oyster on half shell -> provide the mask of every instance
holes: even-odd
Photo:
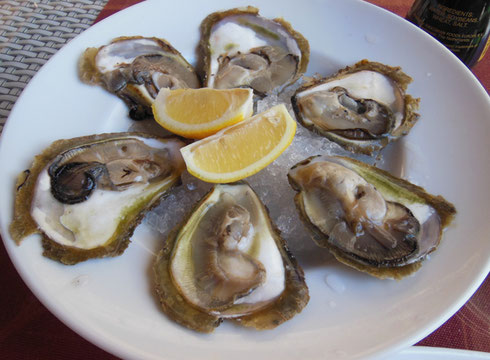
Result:
[[[87,48],[79,61],[79,75],[82,81],[91,84],[98,84],[119,97],[126,103],[130,110],[129,114],[132,119],[137,120],[152,116],[151,105],[161,88],[200,88],[200,81],[192,66],[187,62],[179,52],[163,39],[137,37],[122,37],[112,40],[110,44],[96,48]]]
[[[405,93],[408,85],[413,80],[402,71],[400,67],[391,67],[380,63],[363,60],[353,66],[341,70],[336,74],[330,77],[319,79],[312,79],[297,90],[291,100],[296,117],[305,127],[318,133],[337,143],[350,151],[368,154],[381,149],[389,143],[408,133],[420,116],[415,112],[419,105],[419,99],[415,99]]]
[[[309,59],[309,45],[306,39],[292,28],[290,24],[281,18],[271,20],[258,15],[258,9],[250,6],[245,8],[238,8],[210,14],[203,21],[201,25],[201,37],[199,48],[202,59],[202,69],[204,81],[204,86],[222,89],[241,87],[252,87],[256,93],[264,95],[272,92],[296,81],[306,70]]]
[[[154,268],[156,280],[156,287],[163,310],[170,318],[191,329],[203,332],[212,332],[223,319],[230,319],[245,326],[260,329],[271,329],[288,320],[301,311],[309,300],[308,290],[304,278],[304,274],[270,220],[266,209],[250,187],[243,183],[217,185],[195,206],[194,210],[184,222],[170,234],[157,258]]]
[[[402,179],[397,178],[384,171],[356,160],[344,157],[317,156],[308,159],[294,166],[287,175],[294,190],[299,191],[295,198],[297,208],[305,223],[313,233],[313,238],[318,245],[329,249],[339,261],[380,278],[401,278],[417,270],[421,265],[421,261],[438,246],[444,228],[450,224],[456,212],[454,206],[441,197],[428,194],[425,190]]]
[[[22,239],[34,233],[41,233],[44,255],[65,264],[72,264],[92,258],[120,255],[124,251],[135,228],[149,209],[174,185],[180,180],[180,175],[185,166],[179,150],[184,145],[180,140],[157,138],[146,134],[130,133],[112,133],[56,141],[36,157],[31,167],[18,177],[15,202],[14,217],[10,227],[11,236],[19,244]]]

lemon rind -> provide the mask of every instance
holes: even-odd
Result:
[[[293,141],[297,125],[296,121],[292,118],[284,105],[281,104],[267,110],[263,113],[257,115],[246,121],[254,121],[262,114],[273,111],[274,108],[277,113],[282,113],[286,122],[286,127],[282,137],[272,151],[257,161],[247,166],[242,169],[231,172],[221,173],[206,171],[200,168],[195,162],[192,155],[193,150],[200,145],[198,141],[180,149],[188,170],[190,174],[204,181],[214,183],[228,183],[243,179],[257,173],[271,163],[281,155]],[[218,139],[221,135],[218,133],[214,135]],[[208,142],[215,140],[207,138]],[[230,132],[230,127],[225,130]]]

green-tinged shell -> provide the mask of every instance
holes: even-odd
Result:
[[[78,66],[80,79],[87,84],[100,85],[123,100],[129,108],[129,116],[135,120],[152,117],[151,105],[160,88],[200,88],[200,80],[191,64],[166,40],[153,37],[132,36],[134,37],[120,37],[113,40],[107,45],[96,48],[87,48],[80,58]],[[118,54],[122,54],[121,58],[115,59]],[[107,66],[111,62],[111,69]]]
[[[289,171],[288,178],[291,186],[296,192],[295,203],[302,220],[312,232],[313,239],[319,246],[327,248],[341,262],[359,270],[380,278],[391,278],[400,279],[418,270],[426,256],[438,247],[444,228],[448,227],[456,214],[455,207],[442,197],[429,194],[423,188],[392,175],[387,172],[354,159],[337,156],[315,156],[298,163]],[[389,219],[389,209],[396,209],[400,220]],[[382,217],[376,217],[379,210]],[[374,245],[368,243],[374,239]]]
[[[225,319],[230,319],[242,325],[260,330],[273,328],[290,319],[302,310],[309,300],[308,289],[305,282],[303,272],[271,221],[267,210],[250,187],[242,182],[233,184],[217,185],[196,204],[193,210],[184,221],[171,232],[166,241],[163,250],[159,253],[154,267],[156,282],[156,288],[163,310],[172,320],[191,329],[202,332],[211,332]],[[239,230],[241,238],[236,244],[251,241],[239,250],[233,249],[233,270],[257,262],[259,278],[254,275],[238,276],[245,285],[238,287],[231,278],[237,274],[224,271],[230,277],[221,277],[221,268],[213,271],[215,261],[222,266],[225,257],[230,249],[227,241],[232,238],[230,234],[236,234],[236,223],[226,223],[222,220],[229,214],[229,209],[246,209],[246,220],[240,220]],[[214,240],[214,234],[222,234],[222,229],[226,229],[226,241]],[[258,279],[255,283],[249,283],[247,277]],[[277,278],[277,266],[281,266],[279,273],[284,274]],[[273,288],[279,282],[285,284],[279,288]],[[261,298],[260,302],[253,302],[254,296]],[[230,290],[230,286],[236,287],[240,291]],[[202,251],[203,245],[206,250],[211,245],[211,250]],[[261,248],[268,249],[267,253],[261,252]],[[232,293],[223,298],[222,293]],[[209,264],[203,267],[199,262]],[[275,269],[273,273],[269,273],[270,269]],[[265,271],[265,277],[259,274]],[[211,282],[207,279],[216,279]]]
[[[26,237],[33,234],[42,234],[43,256],[67,264],[74,264],[92,258],[115,256],[122,254],[127,247],[134,230],[148,211],[175,185],[179,182],[184,166],[179,150],[184,144],[178,139],[164,139],[141,133],[111,133],[56,141],[35,158],[30,168],[19,175],[16,186],[16,193],[13,219],[9,229],[13,240],[18,244]],[[103,196],[113,196],[112,201],[99,203],[93,197],[101,195],[100,190]],[[98,232],[94,230],[93,223],[102,227],[111,225],[114,230]],[[79,173],[71,164],[88,164],[86,169]],[[80,183],[84,187],[80,196],[76,192]],[[125,196],[121,204],[116,203],[118,196]],[[109,213],[107,220],[101,217]],[[78,175],[83,180],[76,181]]]
[[[412,78],[403,72],[400,67],[393,67],[376,62],[372,62],[367,60],[362,60],[351,67],[347,67],[328,77],[311,79],[299,88],[291,99],[293,109],[299,122],[308,129],[317,133],[337,143],[346,149],[352,152],[366,154],[370,155],[374,152],[383,148],[391,142],[396,140],[402,136],[407,135],[419,118],[418,110],[420,99],[416,99],[406,93],[408,85],[412,82]],[[372,71],[383,75],[389,79],[403,104],[397,105],[403,114],[397,122],[391,116],[383,131],[373,133],[354,126],[349,129],[334,129],[319,125],[309,118],[309,116],[300,102],[300,96],[306,92],[311,92],[325,84],[339,79],[343,79],[350,75],[363,71]],[[371,100],[370,96],[359,100],[363,102]],[[389,107],[393,105],[380,103],[382,107]],[[337,114],[334,116],[341,116]]]
[[[163,310],[169,318],[184,326],[200,332],[209,333],[213,331],[222,321],[218,316],[214,316],[198,310],[187,303],[173,283],[173,280],[169,271],[171,253],[176,240],[176,232],[174,232],[168,238],[164,245],[164,247],[158,254],[154,267],[156,282],[156,290]]]
[[[259,16],[259,9],[251,6],[236,8],[210,14],[202,21],[200,29],[201,35],[199,46],[199,62],[198,67],[204,86],[224,88],[235,87],[252,87],[257,94],[267,94],[294,82],[306,71],[310,54],[309,43],[300,33],[293,29],[290,23],[281,18],[276,18],[272,20]],[[267,78],[268,85],[260,84],[257,80],[233,83],[225,82],[216,86],[214,78],[221,72],[212,68],[213,56],[218,57],[227,61],[238,56],[246,56],[252,52],[265,58],[269,63],[269,71],[274,74],[271,78],[270,73],[260,75],[256,75],[262,79]],[[240,47],[241,36],[237,35],[234,39],[232,34],[228,31],[226,36],[233,39],[231,43],[225,44],[219,49],[213,46],[210,41],[213,33],[218,24],[230,21],[241,27],[254,32],[257,39],[265,42],[266,44],[250,49],[240,49],[238,55],[236,51]],[[262,50],[269,46],[278,49],[281,54],[285,54],[289,57],[294,58],[294,69],[289,76],[279,76],[271,66],[276,60],[268,51]],[[240,65],[243,71],[256,70],[253,65]],[[290,45],[279,45],[280,41],[285,43],[286,35]],[[281,58],[281,64],[288,63]],[[294,45],[295,49],[288,48]],[[279,78],[284,81],[274,80]]]

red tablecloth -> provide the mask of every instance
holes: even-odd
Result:
[[[54,360],[67,359],[73,360],[98,359],[118,359],[83,339],[63,324],[49,312],[43,306],[34,296],[24,284],[12,265],[3,246],[0,244],[0,274],[2,293],[0,300],[0,359],[50,359]],[[456,314],[437,330],[421,341],[418,345],[465,349],[490,352],[490,280],[488,276],[486,280],[467,303]],[[385,8],[401,16],[405,16],[413,0],[368,0],[372,3]],[[472,70],[488,91],[490,87],[490,54]],[[110,0],[97,19],[100,20],[124,8],[136,3],[141,0]]]

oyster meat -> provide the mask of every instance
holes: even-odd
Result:
[[[222,88],[251,87],[258,94],[265,95],[297,80],[306,70],[309,59],[309,45],[306,39],[299,33],[294,30],[288,22],[280,18],[272,20],[259,16],[257,8],[250,7],[233,9],[208,15],[201,24],[201,38],[199,46],[201,56],[204,87]]]
[[[305,127],[318,133],[339,144],[350,151],[369,154],[381,149],[391,142],[408,133],[420,116],[415,112],[419,105],[419,100],[405,94],[408,84],[413,80],[398,67],[391,67],[380,63],[363,60],[353,66],[341,70],[333,76],[321,79],[312,79],[297,90],[291,101],[297,118]]]
[[[230,319],[242,325],[259,329],[269,329],[277,326],[301,311],[309,300],[308,290],[304,278],[304,274],[270,220],[266,209],[252,189],[246,184],[242,182],[233,184],[217,185],[199,202],[184,223],[170,234],[155,263],[156,287],[164,311],[170,318],[191,329],[203,332],[212,332],[223,319]]]
[[[344,157],[317,156],[308,159],[294,166],[287,175],[294,190],[299,191],[295,198],[297,208],[306,225],[312,230],[315,242],[320,246],[328,248],[338,260],[357,269],[381,278],[401,278],[417,270],[421,265],[421,261],[438,246],[444,228],[450,224],[456,212],[454,206],[441,197],[428,194],[425,190],[402,179],[397,178],[384,171],[356,160]]]
[[[200,88],[200,81],[192,66],[187,62],[179,52],[163,39],[138,37],[122,37],[112,40],[110,44],[97,48],[89,48],[83,53],[79,65],[79,75],[82,81],[91,84],[99,84],[122,99],[130,109],[130,117],[137,120],[152,116],[151,105],[161,88]]]
[[[180,140],[156,138],[150,135],[134,133],[112,133],[56,141],[41,154],[36,157],[30,169],[21,174],[18,179],[13,222],[9,225],[12,238],[19,244],[23,238],[34,233],[41,233],[45,256],[66,264],[72,264],[92,258],[120,255],[124,251],[135,228],[149,209],[175,184],[179,181],[181,172],[186,168],[179,150],[184,145]]]

